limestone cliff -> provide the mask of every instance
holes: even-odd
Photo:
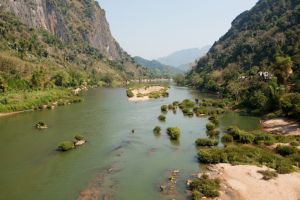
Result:
[[[16,0],[1,0],[0,7],[3,9],[12,13],[24,23],[33,28],[40,28],[45,29],[58,37],[67,44],[72,43],[85,45],[86,44],[97,49],[105,56],[111,60],[121,59],[125,53],[113,37],[110,31],[109,25],[106,19],[105,12],[96,1],[92,0]]]

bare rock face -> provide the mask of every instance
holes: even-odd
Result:
[[[98,4],[95,0],[19,0],[1,0],[0,7],[1,8],[16,15],[22,22],[33,28],[39,28],[44,29],[60,38],[60,39],[66,43],[86,44],[99,50],[103,55],[112,60],[121,59],[125,54],[125,53],[113,37],[110,31],[109,25],[106,19],[105,12]]]

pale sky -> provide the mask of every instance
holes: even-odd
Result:
[[[211,45],[228,31],[234,18],[244,11],[252,8],[258,0],[98,0],[100,6],[106,10],[106,15],[113,35],[120,44],[123,49],[133,56],[141,56],[148,59],[153,59],[167,55],[175,51],[187,48],[201,47],[209,44]]]

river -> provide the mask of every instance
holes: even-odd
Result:
[[[177,199],[186,199],[179,194],[184,194],[186,178],[202,169],[196,158],[196,150],[194,144],[195,139],[206,136],[205,126],[208,121],[207,118],[187,118],[178,110],[176,115],[169,111],[165,124],[160,122],[156,119],[160,113],[160,106],[188,98],[200,98],[202,94],[187,88],[171,86],[169,98],[136,103],[127,101],[126,90],[121,88],[111,89],[92,89],[83,94],[85,101],[81,103],[62,107],[52,110],[25,113],[0,119],[0,157],[1,161],[0,168],[0,200],[71,200],[76,199],[81,191],[89,192],[112,193],[112,199],[125,200],[144,200],[165,199],[158,191],[159,185],[167,178],[168,170],[173,169],[180,169],[180,175],[178,182],[178,193]],[[256,129],[259,124],[258,118],[231,113],[224,114],[220,118],[220,128],[235,124],[245,129]],[[77,134],[81,134],[88,140],[87,144],[72,151],[63,153],[54,151],[60,142],[72,139]],[[174,126],[179,126],[182,132],[179,143],[171,143],[165,132],[165,128]],[[39,121],[45,121],[50,127],[46,130],[36,130],[33,125]],[[162,136],[155,136],[151,130],[157,125],[162,127]]]

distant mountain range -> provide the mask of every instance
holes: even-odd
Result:
[[[135,63],[141,66],[148,68],[151,72],[154,78],[155,77],[160,76],[165,77],[169,77],[174,76],[178,74],[183,74],[183,71],[182,71],[177,68],[167,65],[161,63],[156,60],[148,60],[138,56],[137,55],[134,59]]]
[[[192,66],[195,62],[197,60],[206,54],[209,50],[211,46],[209,45],[208,45],[201,48],[193,48],[177,51],[165,57],[159,58],[157,59],[160,63],[178,68],[184,71],[191,69],[191,64]]]

